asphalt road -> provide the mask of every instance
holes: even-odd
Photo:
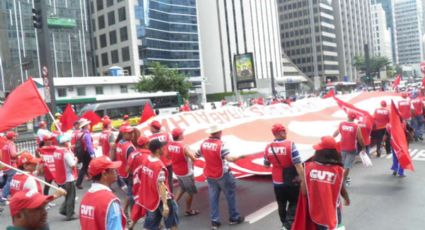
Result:
[[[410,230],[425,229],[425,201],[424,197],[425,189],[425,142],[411,145],[413,159],[416,172],[407,172],[405,178],[393,177],[389,169],[391,165],[391,159],[384,155],[379,159],[373,158],[373,167],[365,168],[361,163],[357,164],[351,173],[352,182],[349,191],[351,198],[351,206],[343,208],[343,223],[348,230],[382,230]],[[236,226],[228,226],[228,218],[227,205],[223,196],[221,198],[221,209],[222,225],[221,229],[246,230],[262,229],[266,230],[280,229],[280,225],[270,177],[261,177],[257,176],[237,181],[237,204],[242,215],[246,216],[246,222]],[[193,208],[198,209],[202,212],[198,216],[186,217],[181,212],[179,229],[199,230],[210,229],[208,195],[206,184],[199,184],[199,194],[195,197]],[[79,220],[65,222],[58,212],[59,200],[57,206],[48,210],[49,214],[49,221],[51,229],[68,230],[74,230],[79,229]],[[1,230],[12,223],[7,206],[0,216]],[[84,190],[78,190],[78,195],[80,201],[84,191],[90,186],[87,182]],[[140,223],[135,229],[142,229]],[[183,198],[180,204],[184,205]]]

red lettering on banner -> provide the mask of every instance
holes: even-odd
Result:
[[[213,112],[208,115],[212,118],[211,119],[215,121],[216,123],[223,124],[223,120],[221,118],[217,113]]]
[[[190,116],[195,120],[196,120],[197,123],[201,123],[200,122],[196,116],[191,112],[189,113],[184,113],[183,116]]]
[[[189,122],[181,115],[177,115],[179,116],[174,116],[169,118],[169,121],[175,126],[173,127],[178,127],[183,128],[182,125],[183,124],[184,124],[186,128],[187,127],[189,126]],[[175,118],[179,118],[178,120]]]
[[[220,115],[220,116],[222,119],[223,120],[226,122],[230,122],[231,120],[228,114],[227,113],[228,111],[226,110],[222,110],[224,111],[217,111],[217,114]]]
[[[254,106],[255,107],[251,107],[250,106],[249,111],[258,115],[259,116],[263,116],[264,114],[258,107]]]
[[[204,111],[199,111],[201,112],[196,112],[195,115],[201,119],[202,119],[202,121],[206,123],[210,123],[209,119],[208,118],[208,117]]]

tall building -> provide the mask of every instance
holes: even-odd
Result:
[[[324,82],[327,79],[336,80],[340,75],[338,64],[337,43],[335,24],[334,12],[330,1],[296,0],[279,0],[279,17],[280,25],[281,47],[289,58],[307,75],[311,78],[317,76],[322,77]]]
[[[232,76],[236,73],[234,59],[235,55],[241,54],[252,53],[257,90],[263,93],[271,93],[271,77],[273,76],[277,84],[285,79],[283,75],[282,66],[282,52],[280,47],[279,26],[277,7],[276,0],[264,0],[260,1],[252,0],[223,0],[211,1],[200,0],[198,3],[202,53],[203,63],[203,69],[208,93],[231,92],[236,88]]]
[[[48,70],[50,75],[57,77],[86,76],[92,74],[91,56],[87,24],[86,23],[86,12],[85,1],[69,1],[65,0],[45,1],[37,1],[1,0],[0,5],[0,77],[1,84],[0,91],[10,91],[29,77],[41,77],[41,68],[43,60],[49,60],[50,64]],[[33,26],[33,8],[39,10],[48,17],[42,18],[41,28],[37,29]],[[46,41],[42,40],[43,34],[46,34]]]
[[[333,0],[332,3],[333,6],[336,24],[336,30],[338,49],[338,58],[340,61],[339,65],[340,69],[340,74],[345,79],[349,79],[352,81],[359,81],[359,74],[353,64],[354,56],[364,56],[364,45],[368,44],[370,53],[373,54],[372,29],[371,30],[370,0]],[[322,1],[331,2],[330,0],[320,0]]]
[[[424,58],[424,52],[423,37],[424,33],[423,10],[423,2],[420,0],[395,0],[395,24],[397,41],[398,57],[398,63],[402,65],[409,64],[417,64],[421,62]]]
[[[391,34],[391,28],[387,26],[386,15],[384,10],[381,4],[374,4],[371,6],[372,30],[374,49],[374,55],[388,58],[389,61],[393,62]]]
[[[391,35],[391,41],[392,57],[393,63],[397,63],[397,50],[396,37],[396,33],[394,19],[394,0],[371,0],[371,5],[380,4],[385,12],[386,22],[387,22],[387,26]]]
[[[91,22],[93,30],[93,41],[96,51],[96,66],[98,74],[107,75],[108,69],[113,66],[121,66],[127,74],[138,76],[144,73],[149,74],[149,64],[153,62],[159,62],[171,68],[176,69],[191,77],[201,77],[201,71],[196,0],[91,0]]]

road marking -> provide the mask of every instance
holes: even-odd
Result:
[[[247,216],[246,216],[245,220],[250,224],[252,224],[256,222],[270,214],[278,209],[278,207],[277,202],[273,202],[269,204],[254,212]]]

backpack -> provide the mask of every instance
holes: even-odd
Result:
[[[80,138],[78,138],[75,144],[75,154],[78,160],[78,162],[82,162],[84,158],[84,157],[87,153],[87,152],[84,147],[83,140],[84,142],[83,138],[85,135],[85,133],[83,133]]]

